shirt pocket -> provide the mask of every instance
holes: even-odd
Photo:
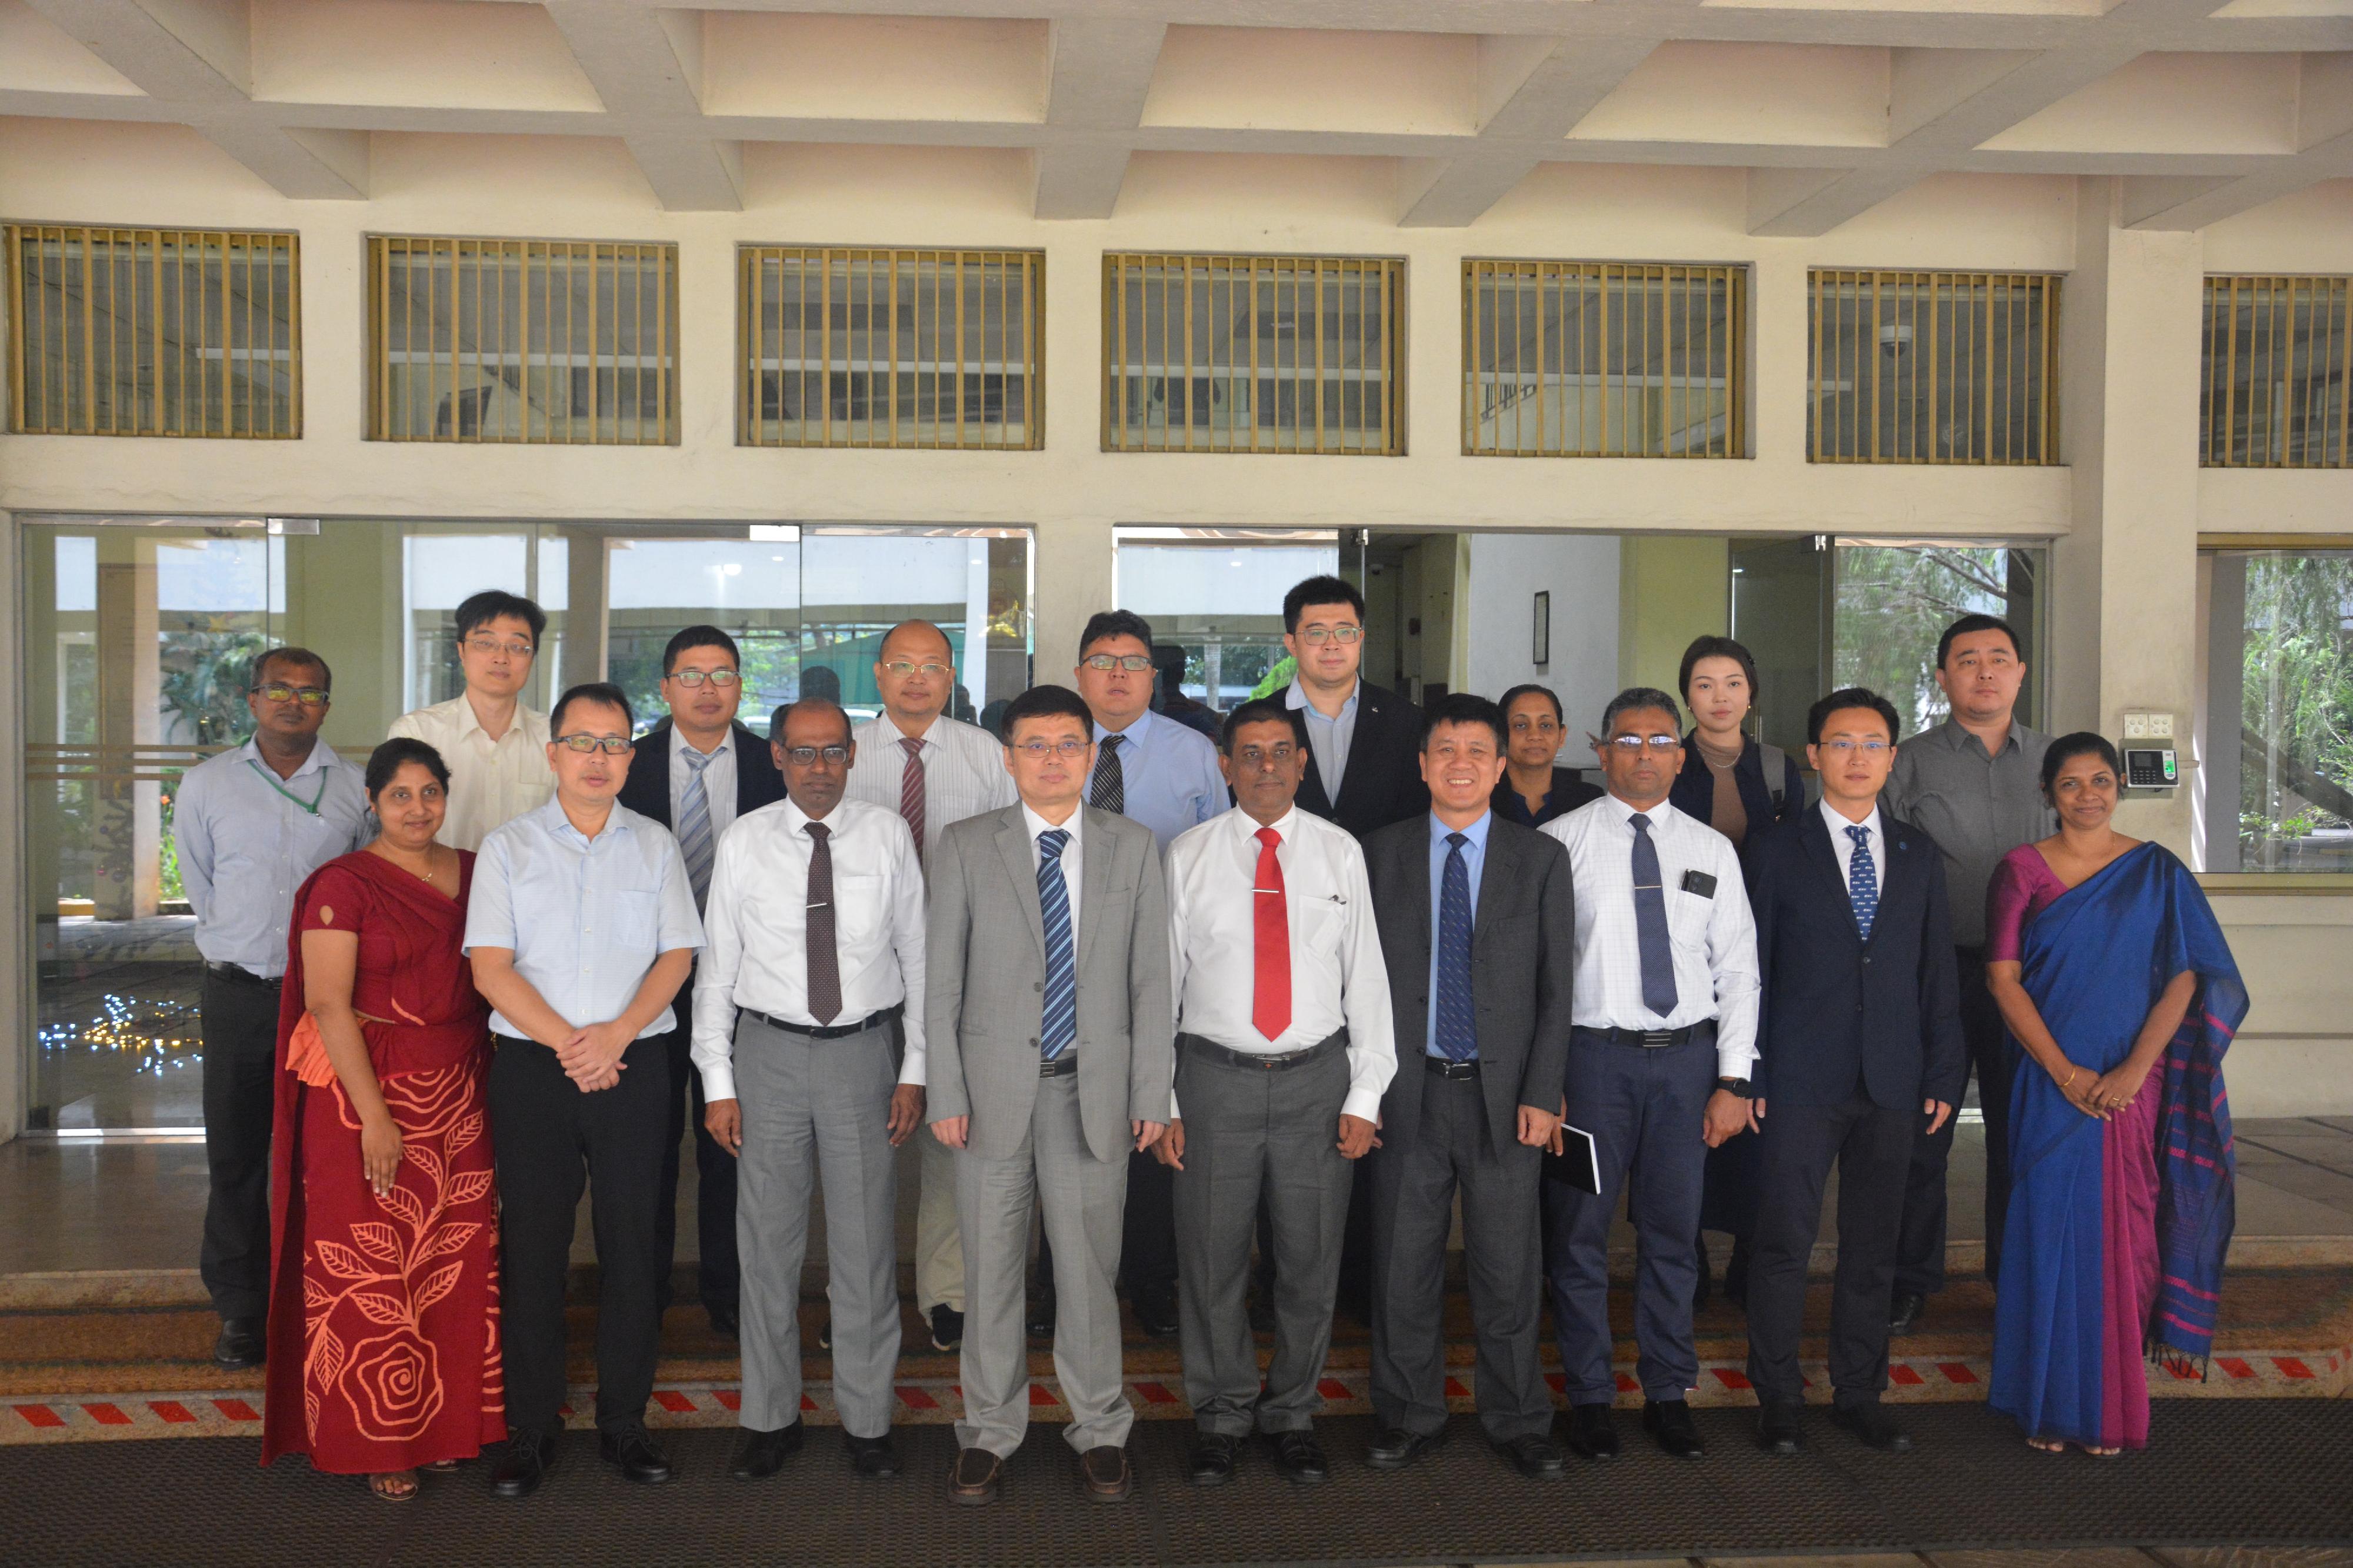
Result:
[[[1320,895],[1299,897],[1298,935],[1303,948],[1314,954],[1328,956],[1336,954],[1342,946],[1345,932],[1345,906],[1330,897]]]
[[[616,895],[611,921],[612,946],[624,952],[651,953],[655,951],[659,923],[659,896],[656,892],[628,890]]]
[[[870,952],[878,942],[885,928],[885,879],[878,875],[847,875],[837,873],[833,879],[837,954],[849,951]]]

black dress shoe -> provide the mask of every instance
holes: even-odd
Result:
[[[1366,1462],[1372,1468],[1382,1469],[1402,1469],[1425,1457],[1443,1442],[1443,1433],[1429,1434],[1417,1433],[1402,1428],[1388,1428],[1379,1433],[1366,1451]]]
[[[712,1329],[718,1333],[732,1338],[740,1336],[740,1308],[737,1302],[723,1302],[714,1300],[706,1304],[706,1309]]]
[[[1032,1339],[1050,1340],[1054,1333],[1057,1315],[1055,1292],[1050,1286],[1041,1286],[1030,1301],[1025,1323],[1026,1333]]]
[[[1300,1486],[1320,1485],[1329,1480],[1329,1467],[1324,1452],[1309,1429],[1296,1429],[1270,1434],[1270,1440],[1278,1470],[1288,1481]]]
[[[734,1479],[745,1480],[765,1479],[776,1474],[786,1459],[801,1450],[805,1433],[803,1422],[797,1418],[786,1427],[771,1432],[746,1428],[732,1461],[730,1473]]]
[[[1207,1488],[1225,1485],[1234,1479],[1241,1440],[1231,1435],[1220,1433],[1198,1434],[1190,1458],[1188,1478],[1192,1485]]]
[[[1662,1451],[1677,1458],[1696,1459],[1704,1457],[1704,1446],[1698,1433],[1688,1403],[1681,1399],[1670,1401],[1646,1401],[1642,1414],[1643,1426]]]
[[[953,1353],[960,1349],[965,1329],[965,1313],[943,1303],[934,1307],[929,1315],[930,1343],[934,1351]]]
[[[1494,1442],[1493,1446],[1525,1479],[1535,1480],[1553,1480],[1560,1479],[1564,1472],[1564,1462],[1559,1448],[1544,1434],[1523,1434],[1513,1437]]]
[[[261,1365],[265,1359],[264,1327],[260,1318],[228,1318],[223,1320],[213,1351],[213,1357],[216,1364],[226,1370],[244,1370]]]
[[[1134,1296],[1132,1302],[1138,1325],[1148,1337],[1164,1339],[1175,1336],[1179,1329],[1176,1296],[1173,1289],[1166,1291],[1151,1291]]]
[[[1760,1447],[1769,1452],[1784,1455],[1797,1455],[1803,1447],[1802,1404],[1774,1401],[1761,1405],[1757,1438]]]
[[[537,1489],[554,1461],[557,1447],[555,1434],[520,1429],[511,1433],[504,1450],[491,1475],[493,1496],[511,1499],[527,1498]]]
[[[888,1433],[874,1438],[862,1438],[844,1432],[845,1443],[849,1452],[853,1474],[860,1479],[876,1479],[895,1478],[900,1472],[894,1447]]]
[[[1925,1297],[1920,1292],[1897,1290],[1892,1298],[1889,1324],[1891,1335],[1904,1335],[1915,1328],[1925,1308]]]
[[[1909,1452],[1913,1447],[1912,1439],[1885,1412],[1883,1406],[1875,1401],[1866,1403],[1833,1405],[1831,1418],[1833,1425],[1850,1432],[1865,1446],[1883,1452],[1900,1453]]]
[[[659,1485],[673,1479],[670,1461],[640,1426],[600,1433],[599,1455],[603,1462],[617,1468],[625,1479],[638,1485]]]
[[[1601,1403],[1572,1405],[1567,1414],[1566,1435],[1569,1447],[1588,1459],[1608,1460],[1616,1458],[1621,1450],[1611,1405]]]

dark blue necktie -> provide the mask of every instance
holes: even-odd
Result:
[[[1468,837],[1457,831],[1447,836],[1449,849],[1441,880],[1437,959],[1436,1043],[1440,1052],[1451,1061],[1471,1061],[1478,1057],[1472,982],[1472,911],[1467,862],[1463,850]]]
[[[1849,889],[1854,915],[1862,936],[1867,941],[1871,933],[1879,897],[1875,863],[1870,850],[1868,826],[1852,824],[1844,829],[1853,843],[1849,869]]]
[[[1075,964],[1073,932],[1067,887],[1060,856],[1071,837],[1067,830],[1050,829],[1039,835],[1038,886],[1047,959],[1040,1040],[1041,1057],[1050,1060],[1057,1057],[1075,1040]]]
[[[1645,814],[1634,813],[1628,818],[1634,831],[1631,867],[1643,1001],[1647,1010],[1662,1018],[1673,1013],[1678,999],[1660,861],[1650,834],[1651,820]]]

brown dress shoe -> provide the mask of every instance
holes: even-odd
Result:
[[[952,1468],[950,1495],[953,1502],[971,1506],[987,1505],[997,1501],[1003,1460],[997,1456],[980,1447],[966,1447],[959,1450]]]
[[[1087,1500],[1097,1502],[1118,1502],[1126,1500],[1132,1493],[1133,1480],[1124,1448],[1105,1445],[1090,1449],[1081,1456],[1080,1468]]]

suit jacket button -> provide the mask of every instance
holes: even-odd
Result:
[[[1033,991],[1042,993],[1043,987],[1043,982],[1033,983]]]
[[[1032,1048],[1039,1047],[1039,1038],[1032,1037],[1029,1043]]]

